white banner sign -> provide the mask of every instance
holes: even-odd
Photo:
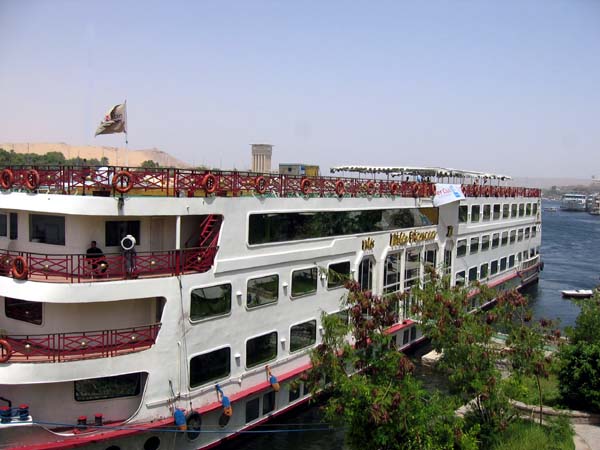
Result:
[[[435,196],[433,200],[433,204],[435,207],[439,206],[464,199],[466,199],[462,191],[461,185],[453,184],[441,184],[437,183],[436,186],[436,191]]]

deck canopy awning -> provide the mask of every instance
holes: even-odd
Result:
[[[511,180],[510,176],[505,175],[473,171],[460,170],[448,168],[432,167],[386,166],[347,165],[349,166],[338,166],[330,169],[331,173],[342,172],[353,172],[362,174],[366,173],[377,174],[384,174],[394,176],[411,176],[434,177],[438,178],[449,177],[484,179]]]

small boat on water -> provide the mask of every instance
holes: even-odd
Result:
[[[551,212],[556,212],[558,211],[558,207],[546,207],[545,206],[544,211]]]
[[[591,298],[593,295],[594,291],[590,289],[579,289],[577,290],[562,290],[561,292],[563,297],[566,298]]]

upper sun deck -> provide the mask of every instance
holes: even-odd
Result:
[[[0,166],[0,187],[5,191],[42,192],[65,195],[117,196],[123,195],[167,197],[235,197],[256,195],[278,197],[431,197],[435,195],[437,183],[460,184],[465,197],[541,197],[541,189],[509,186],[506,182],[510,177],[481,173],[432,168],[387,168],[364,166],[349,166],[334,168],[332,172],[353,172],[359,175],[354,177],[342,176],[314,177],[229,171],[195,170],[168,168],[88,167],[84,166]]]

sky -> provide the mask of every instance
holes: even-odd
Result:
[[[129,149],[159,148],[189,163],[228,168],[249,169],[251,143],[274,144],[273,162],[319,164],[323,172],[336,165],[357,164],[375,165],[436,166],[510,174],[514,176],[582,177],[600,174],[600,0],[295,1],[61,1],[0,0],[0,142],[64,142],[74,145],[124,146],[124,135],[93,136],[97,125],[112,105],[128,100]]]

